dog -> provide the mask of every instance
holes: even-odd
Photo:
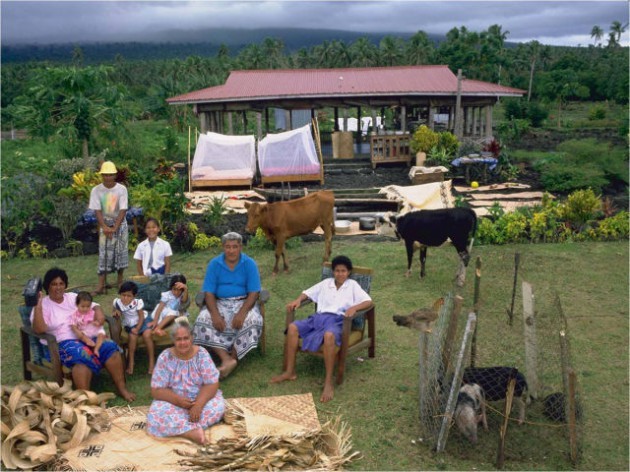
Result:
[[[459,431],[473,444],[477,444],[477,438],[478,423],[482,423],[485,430],[488,430],[483,391],[479,384],[464,384],[460,389],[457,398],[457,403],[454,416],[454,419]]]
[[[519,406],[519,418],[518,423],[523,424],[525,417],[525,405],[530,403],[527,383],[523,374],[513,367],[499,366],[493,367],[470,367],[465,369],[463,375],[463,384],[477,384],[483,389],[484,397],[487,401],[498,401],[506,398],[509,381],[513,378],[516,380],[514,392],[514,400]]]

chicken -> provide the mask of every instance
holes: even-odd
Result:
[[[413,329],[424,332],[431,332],[431,324],[437,319],[440,310],[444,303],[444,298],[438,298],[433,304],[432,308],[421,308],[412,312],[408,315],[394,315],[393,320],[397,325]]]

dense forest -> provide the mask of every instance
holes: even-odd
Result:
[[[89,141],[89,152],[99,152],[95,134],[106,126],[111,141],[113,125],[121,125],[129,120],[166,119],[179,130],[194,122],[188,107],[169,107],[166,98],[198,89],[223,84],[231,70],[248,69],[365,67],[433,64],[446,64],[455,72],[461,68],[466,78],[492,82],[528,90],[526,100],[510,110],[515,118],[526,118],[534,122],[540,109],[559,110],[569,101],[612,101],[622,104],[628,103],[628,48],[618,45],[622,30],[611,31],[607,44],[602,44],[603,30],[594,28],[592,34],[595,44],[587,47],[552,47],[534,41],[522,44],[505,44],[508,33],[499,25],[492,25],[486,31],[474,32],[464,27],[452,28],[439,43],[422,31],[407,37],[388,35],[375,42],[373,37],[365,36],[349,41],[330,39],[314,45],[288,48],[282,40],[271,37],[232,50],[227,44],[220,44],[213,55],[192,54],[184,58],[150,59],[153,46],[145,45],[146,59],[132,60],[125,56],[126,47],[132,49],[133,44],[118,46],[118,52],[112,60],[95,61],[95,56],[86,59],[86,50],[78,45],[69,51],[65,62],[56,60],[3,63],[2,72],[2,128],[26,128],[35,136],[46,138],[65,130],[78,146]]]

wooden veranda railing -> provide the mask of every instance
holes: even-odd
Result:
[[[371,162],[373,169],[379,164],[393,162],[405,162],[409,164],[411,157],[411,153],[409,145],[411,136],[408,132],[404,134],[379,134],[370,136],[370,144]]]

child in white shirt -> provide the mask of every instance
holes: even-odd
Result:
[[[154,344],[152,338],[152,330],[149,325],[151,318],[145,316],[144,303],[142,299],[136,298],[138,291],[138,287],[133,281],[126,281],[121,286],[119,290],[119,297],[114,300],[113,305],[115,317],[122,318],[123,327],[129,336],[128,345],[128,365],[126,371],[129,375],[133,374],[135,362],[135,353],[137,345],[138,336],[142,335],[147,349],[149,360],[149,365],[148,372],[150,376],[153,371],[155,362],[154,355]]]
[[[76,300],[77,310],[73,313],[71,321],[71,329],[77,338],[88,346],[92,347],[94,353],[98,358],[100,348],[106,336],[103,326],[95,322],[95,313],[92,307],[93,299],[90,292],[82,291],[77,294]]]
[[[169,243],[158,236],[160,232],[159,222],[154,218],[147,218],[145,225],[145,233],[148,237],[139,244],[134,254],[134,258],[137,264],[137,270],[139,275],[149,276],[156,273],[161,274],[170,273],[170,259],[172,255],[172,250]]]
[[[183,316],[189,317],[187,310],[190,303],[186,282],[186,278],[182,275],[174,275],[170,284],[170,290],[166,292],[162,292],[160,301],[151,315],[152,320],[148,326],[152,328],[156,335],[161,336],[165,335],[164,328],[171,324],[176,317]]]

